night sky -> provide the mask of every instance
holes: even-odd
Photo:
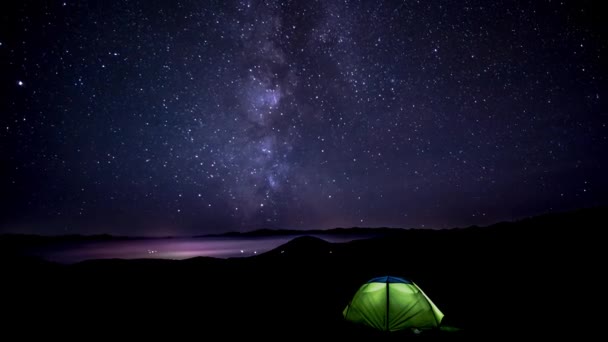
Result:
[[[363,226],[419,227],[433,228],[487,224],[544,213],[608,204],[607,34],[598,1],[204,1],[26,1],[2,1],[0,14],[0,232],[53,234],[186,235],[261,228],[289,228],[300,229]]]

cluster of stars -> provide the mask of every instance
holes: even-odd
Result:
[[[119,234],[182,234],[271,227],[306,228],[365,225],[372,226],[437,227],[488,223],[550,211],[605,204],[608,128],[605,103],[606,77],[601,59],[607,47],[598,30],[597,10],[590,3],[543,1],[526,4],[508,1],[490,6],[482,1],[294,1],[256,0],[212,3],[184,0],[161,4],[119,0],[97,6],[81,2],[14,3],[0,14],[8,30],[0,36],[0,51],[3,92],[0,138],[2,158],[0,230],[40,232],[107,232]]]

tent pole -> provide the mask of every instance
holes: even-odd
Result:
[[[389,293],[390,295],[389,288],[389,278],[387,275],[386,284],[386,330],[388,333],[389,329]]]

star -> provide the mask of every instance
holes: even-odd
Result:
[[[608,161],[599,151],[608,150],[607,103],[600,94],[608,92],[602,57],[605,53],[598,5],[585,1],[576,6],[557,6],[552,2],[539,2],[532,11],[502,2],[494,6],[455,6],[456,2],[443,0],[423,6],[414,0],[373,6],[365,1],[288,2],[256,0],[208,4],[190,0],[179,0],[146,7],[135,1],[97,11],[62,0],[54,6],[32,6],[18,1],[4,12],[0,75],[8,75],[9,85],[0,104],[3,149],[2,206],[0,229],[56,234],[69,226],[72,233],[153,234],[152,229],[173,229],[176,234],[270,227],[309,229],[330,225],[349,226],[447,227],[488,224],[535,213],[606,204]]]

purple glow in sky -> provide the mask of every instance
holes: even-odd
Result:
[[[66,245],[65,244],[47,247],[42,249],[29,252],[50,261],[65,263],[74,263],[94,259],[138,259],[147,258],[181,260],[200,256],[221,258],[238,257],[246,257],[261,254],[277,247],[294,238],[293,236],[284,236],[280,237],[256,238],[186,238],[119,240],[77,243]],[[322,237],[328,242],[346,242],[354,239],[343,237]]]

